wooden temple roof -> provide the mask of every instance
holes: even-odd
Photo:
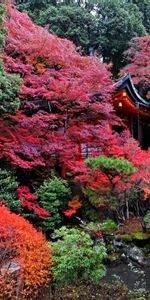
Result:
[[[112,102],[116,110],[120,113],[129,113],[133,115],[139,114],[142,118],[150,118],[150,102],[147,100],[142,98],[139,94],[137,90],[134,85],[130,75],[128,75],[130,74],[126,75],[115,83],[116,89],[116,90],[112,99]]]

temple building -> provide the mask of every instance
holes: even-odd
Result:
[[[150,101],[144,99],[140,96],[133,83],[130,75],[126,75],[114,85],[118,86],[117,87],[117,88],[114,95],[112,99],[112,102],[117,113],[119,117],[123,119],[130,130],[131,133],[134,138],[138,140],[142,148],[142,149],[146,150],[150,149]],[[121,128],[117,127],[119,128],[114,128],[119,131]]]

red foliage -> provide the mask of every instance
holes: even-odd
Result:
[[[19,199],[23,201],[23,202],[25,201],[29,201],[33,200],[31,201],[37,200],[38,197],[36,195],[32,194],[31,193],[29,187],[25,186],[20,186],[19,188],[18,186],[18,190],[17,188]]]
[[[70,209],[65,211],[64,210],[64,215],[68,217],[70,217],[74,214],[76,214],[76,210],[74,209]]]
[[[51,251],[47,243],[45,238],[41,232],[37,232],[28,221],[21,217],[12,213],[5,207],[0,207],[0,253],[1,257],[0,264],[0,280],[1,292],[0,297],[4,299],[18,299],[32,297],[37,296],[40,290],[40,288],[46,286],[49,282],[51,278],[51,274],[48,268],[52,265],[51,258]]]
[[[142,190],[143,190],[145,197],[144,195],[145,201],[150,195],[150,159],[148,151],[145,151],[141,149],[137,141],[134,139],[130,137],[128,132],[124,132],[122,135],[118,136],[118,145],[116,142],[116,147],[112,148],[112,152],[109,152],[120,157],[122,157],[128,160],[136,167],[137,171],[136,173],[131,176],[131,180],[129,184],[131,185],[135,182],[138,182],[138,188]]]
[[[131,137],[129,132],[125,130],[122,134],[118,135],[119,134],[113,135],[113,140],[110,140],[110,142],[109,146],[105,148],[104,153],[107,156],[114,156],[126,159],[132,163],[135,167],[137,170],[137,172],[131,176],[130,182],[128,183],[128,187],[130,187],[133,183],[138,182],[138,188],[142,190],[144,190],[143,191],[145,195],[145,200],[150,194],[150,159],[148,151],[145,151],[140,148],[138,141]],[[119,181],[119,178],[114,178],[114,183]],[[103,181],[105,180],[103,177]]]
[[[97,238],[103,238],[103,234],[101,232],[97,232],[96,235]]]
[[[33,210],[36,215],[40,218],[43,219],[47,219],[48,216],[50,216],[50,213],[46,210],[42,208],[36,203],[32,202],[38,199],[38,197],[30,192],[30,191],[29,187],[25,186],[19,186],[17,190],[19,199],[21,200],[21,205],[22,207],[26,207],[30,210]]]
[[[22,83],[20,96],[21,102],[21,109],[14,115],[4,115],[0,117],[0,157],[8,161],[14,166],[25,169],[41,168],[43,175],[44,171],[50,172],[52,168],[61,168],[64,175],[72,176],[82,174],[79,179],[88,182],[87,169],[81,159],[81,149],[85,144],[90,150],[90,155],[96,155],[103,154],[107,156],[111,156],[115,155],[129,160],[137,167],[138,173],[132,177],[133,182],[139,180],[139,186],[145,193],[145,198],[149,194],[150,170],[148,170],[148,161],[147,154],[139,148],[137,142],[125,135],[120,136],[111,132],[110,126],[118,124],[119,120],[114,113],[113,108],[109,101],[110,95],[113,90],[111,76],[108,66],[101,63],[97,57],[83,57],[76,50],[75,46],[69,41],[65,39],[61,39],[53,35],[49,34],[47,30],[32,23],[31,19],[25,13],[21,13],[14,8],[10,6],[8,10],[7,17],[5,24],[8,30],[7,40],[4,51],[4,61],[7,72],[12,73],[19,74],[23,81]],[[33,210],[42,217],[45,213],[38,206],[28,190],[22,204]],[[104,175],[98,183],[93,181],[93,185],[99,184],[107,189],[108,179]],[[118,178],[114,178],[114,183],[118,181]],[[96,92],[98,96],[93,96]]]
[[[79,146],[85,143],[92,147],[100,147],[110,142],[112,135],[109,131],[109,125],[117,122],[117,118],[114,113],[111,105],[108,100],[113,89],[109,71],[107,66],[101,63],[97,57],[82,57],[76,50],[74,45],[69,41],[65,39],[61,39],[53,35],[49,34],[47,30],[35,25],[25,13],[21,13],[10,6],[8,10],[8,17],[5,23],[8,30],[7,42],[5,48],[4,62],[8,72],[19,74],[23,80],[20,97],[22,110],[17,112],[15,116],[7,116],[1,117],[0,138],[0,148],[1,152],[0,156],[4,157],[14,165],[28,169],[39,166],[49,168],[53,168],[56,164],[63,168],[64,173],[69,172],[79,159],[80,155]],[[95,91],[99,93],[99,97],[92,97]],[[44,109],[48,111],[41,111]]]
[[[150,35],[146,35],[148,36],[135,38],[130,42],[130,48],[125,52],[126,57],[129,62],[122,72],[121,73],[125,72],[130,73],[133,77],[133,79],[134,83],[139,85],[139,91],[141,92],[146,91],[147,93],[147,89],[150,85],[150,71],[149,73],[150,65],[150,58],[149,60],[150,54]],[[146,95],[150,97],[149,93]]]
[[[137,171],[127,179],[122,181],[122,175],[118,174],[114,176],[112,181],[102,172],[95,171],[90,177],[89,174],[90,169],[85,167],[84,162],[80,163],[74,170],[76,171],[76,180],[79,181],[85,182],[89,187],[95,191],[100,188],[104,193],[104,199],[105,197],[107,202],[108,198],[108,192],[111,186],[117,187],[120,193],[127,188],[129,188],[135,184],[138,189],[144,192],[144,199],[146,200],[150,195],[150,159],[148,151],[145,151],[141,149],[137,141],[131,137],[129,131],[124,131],[121,135],[114,134],[110,140],[109,145],[108,143],[104,144],[103,150],[103,154],[108,157],[114,156],[120,158],[126,159],[132,163],[135,167]],[[104,206],[106,202],[102,202],[99,206]],[[85,192],[83,187],[84,194]]]

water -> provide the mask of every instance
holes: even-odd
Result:
[[[120,264],[116,266],[109,266],[107,269],[107,273],[103,280],[106,282],[112,283],[112,282],[116,281],[120,281],[126,284],[129,289],[131,290],[135,288],[145,288],[146,290],[150,290],[150,268],[145,268],[137,267],[131,263],[127,264]]]

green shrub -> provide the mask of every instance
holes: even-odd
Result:
[[[150,211],[148,211],[144,218],[144,222],[146,226],[150,227]]]
[[[104,244],[94,246],[92,240],[88,234],[81,230],[73,228],[71,229],[63,227],[55,231],[55,233],[62,238],[53,244],[53,261],[57,264],[53,267],[54,277],[56,283],[63,284],[75,284],[81,281],[87,281],[98,282],[105,274],[105,268],[102,262],[106,255],[106,249]]]
[[[98,208],[107,205],[111,209],[116,212],[116,216],[122,219],[129,219],[130,215],[130,198],[128,194],[130,184],[131,180],[131,175],[136,172],[136,168],[128,160],[114,157],[97,156],[93,158],[88,158],[86,161],[86,166],[92,168],[89,172],[89,176],[91,177],[91,182],[89,181],[86,187],[85,192],[88,197],[89,202],[94,206]]]
[[[7,113],[13,114],[19,109],[20,105],[20,101],[18,96],[20,91],[19,86],[20,86],[22,81],[21,80],[18,76],[14,75],[7,74],[4,69],[3,63],[1,59],[0,60],[0,114]]]
[[[7,113],[15,113],[16,110],[19,109],[20,105],[20,101],[18,96],[20,91],[19,86],[20,86],[22,81],[21,80],[18,76],[9,74],[6,73],[4,67],[2,59],[0,57],[0,114]],[[3,23],[5,19],[5,14],[6,10],[3,4],[0,4],[0,50],[2,53],[2,49],[5,43],[5,37],[6,29],[4,25],[3,27]]]
[[[0,4],[0,48],[2,48],[4,46],[5,38],[6,29],[5,28],[3,25],[4,20],[4,16],[6,12],[6,10],[3,4]]]
[[[106,219],[108,220],[104,220],[106,221],[102,223],[100,229],[105,233],[110,233],[114,231],[118,230],[118,226],[113,220],[109,219]]]
[[[11,211],[19,212],[21,208],[21,203],[17,196],[17,192],[16,192],[18,185],[17,179],[11,170],[5,169],[0,169],[0,200],[2,200],[8,208],[10,208]]]
[[[90,203],[89,194],[87,193],[88,195],[88,200],[86,197],[83,202],[83,207],[81,207],[82,218],[90,222],[99,222],[99,212],[97,208]],[[85,191],[87,192],[87,190]]]
[[[98,156],[93,158],[88,158],[86,161],[86,165],[89,167],[91,167],[96,170],[100,170],[105,173],[108,173],[114,175],[119,174],[117,173],[130,174],[128,175],[135,173],[136,171],[135,167],[127,160],[114,157],[109,158],[109,157],[102,156]]]
[[[93,222],[85,223],[83,227],[83,224],[82,227],[86,230],[90,230],[95,231],[97,227],[98,230],[100,230],[100,224],[97,220],[96,222]]]
[[[42,222],[42,227],[46,229],[45,230],[49,229],[50,230],[54,230],[61,223],[62,219],[62,213],[66,207],[68,202],[71,191],[66,180],[57,177],[53,175],[50,179],[44,181],[44,182],[37,191],[37,195],[39,199],[39,204],[45,209],[51,213],[51,215],[47,220]]]

